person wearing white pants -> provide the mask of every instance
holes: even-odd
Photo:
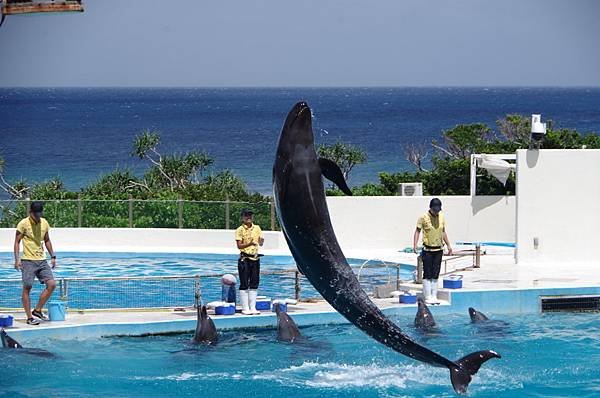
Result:
[[[443,254],[444,244],[448,247],[448,255],[452,255],[452,249],[446,231],[446,223],[444,215],[441,211],[442,207],[441,201],[437,198],[433,198],[430,202],[428,212],[418,219],[416,228],[413,237],[413,251],[417,254],[417,247],[421,231],[423,231],[423,249],[420,255],[423,262],[423,296],[427,304],[439,304],[437,297],[438,281]]]
[[[257,290],[260,282],[260,256],[258,253],[258,247],[263,245],[264,240],[260,226],[253,223],[253,212],[248,209],[244,209],[241,213],[242,225],[236,229],[235,236],[237,247],[240,251],[240,257],[238,261],[238,270],[240,282],[240,299],[242,307],[242,314],[249,315],[261,313],[256,309]]]

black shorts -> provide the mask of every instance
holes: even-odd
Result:
[[[421,253],[421,257],[423,262],[423,279],[437,280],[439,277],[443,253],[443,250],[433,251],[427,251],[423,250]]]
[[[240,282],[239,290],[245,290],[250,289],[254,290],[258,289],[259,284],[260,280],[260,259],[252,260],[246,257],[241,256],[238,261],[238,270]]]

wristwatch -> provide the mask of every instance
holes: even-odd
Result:
[[[56,258],[56,256],[50,256],[52,257],[50,258],[55,260]]]

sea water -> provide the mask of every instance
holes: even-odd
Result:
[[[442,87],[438,88],[224,88],[220,89],[184,88],[171,89],[155,88],[75,88],[45,89],[0,88],[0,154],[6,162],[5,172],[10,182],[24,177],[27,181],[38,181],[59,176],[70,189],[78,189],[98,179],[101,174],[120,168],[130,168],[139,176],[147,169],[148,163],[131,156],[133,138],[146,129],[160,131],[162,139],[159,149],[162,153],[184,153],[190,151],[206,151],[216,162],[204,175],[228,168],[244,179],[251,190],[271,194],[271,174],[277,140],[286,115],[296,101],[307,100],[313,112],[313,125],[317,144],[333,144],[341,140],[361,147],[367,154],[367,162],[354,168],[350,176],[350,185],[378,182],[378,172],[395,172],[415,169],[405,160],[404,151],[407,144],[422,145],[429,152],[426,163],[432,159],[431,139],[440,140],[443,131],[465,123],[486,123],[498,135],[496,121],[508,114],[518,113],[528,117],[533,113],[541,113],[543,121],[554,120],[554,127],[576,128],[581,132],[600,131],[600,88],[468,88]],[[35,149],[35,161],[28,158]]]

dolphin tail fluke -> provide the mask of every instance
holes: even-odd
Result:
[[[472,353],[455,362],[457,366],[450,369],[451,382],[455,391],[460,394],[466,393],[468,386],[472,379],[472,375],[476,374],[482,364],[492,358],[502,358],[499,354],[490,350],[484,350]]]

